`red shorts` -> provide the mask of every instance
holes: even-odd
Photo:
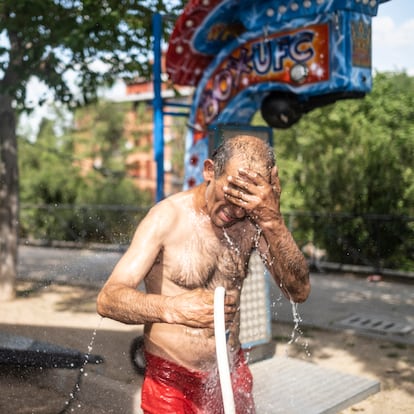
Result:
[[[145,414],[224,414],[220,384],[217,370],[212,372],[192,371],[174,363],[146,352],[146,372],[142,390],[141,406]],[[255,410],[252,392],[253,377],[245,360],[243,351],[241,349],[234,362],[231,375],[236,414],[254,414]]]

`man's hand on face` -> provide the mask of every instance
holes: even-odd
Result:
[[[223,186],[223,189],[226,199],[235,205],[244,209],[249,217],[258,225],[264,224],[273,220],[280,218],[280,200],[281,188],[276,165],[271,171],[270,181],[265,178],[260,174],[250,169],[238,169],[238,176],[227,176],[228,185]]]

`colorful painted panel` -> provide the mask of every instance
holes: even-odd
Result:
[[[371,18],[376,15],[379,4],[388,0],[306,0],[302,1],[286,0],[242,0],[194,0],[189,2],[183,14],[178,20],[169,44],[166,59],[167,72],[174,83],[196,86],[186,141],[186,175],[184,188],[202,182],[202,165],[208,153],[208,128],[218,124],[249,125],[254,114],[261,108],[263,117],[270,126],[277,127],[282,123],[272,115],[273,110],[282,119],[285,113],[293,114],[284,127],[288,127],[299,119],[301,114],[339,99],[363,97],[372,88],[371,61]],[[265,117],[265,109],[271,116]]]
[[[237,48],[220,63],[206,82],[200,97],[197,101],[197,107],[195,111],[194,122],[196,126],[195,141],[202,138],[203,132],[241,91],[255,85],[276,82],[305,87],[305,85],[329,80],[329,29],[328,24],[321,24],[277,33],[270,35],[265,39],[261,38],[248,41]],[[294,81],[291,75],[292,68],[299,63],[307,72],[307,77]]]
[[[175,84],[183,85],[196,86],[200,80],[205,69],[210,63],[218,52],[243,33],[259,30],[274,31],[289,22],[305,18],[309,22],[317,16],[340,11],[350,11],[369,16],[376,16],[379,4],[390,0],[242,0],[190,0],[187,4],[182,15],[178,18],[173,32],[170,39],[166,57],[166,68],[170,78]]]

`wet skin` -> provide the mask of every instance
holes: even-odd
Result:
[[[309,282],[306,262],[287,230],[280,213],[280,186],[276,167],[269,172],[252,168],[239,159],[228,162],[224,175],[215,178],[212,160],[206,160],[204,167],[205,183],[191,190],[173,195],[154,206],[138,227],[128,250],[114,269],[98,298],[98,313],[125,323],[145,324],[146,347],[149,352],[175,362],[190,369],[209,370],[215,366],[214,313],[214,290],[218,285],[226,288],[225,306],[226,326],[229,330],[229,346],[234,354],[239,350],[240,291],[247,273],[248,261],[253,248],[257,248],[275,280],[287,297],[295,301],[303,301],[309,293]],[[145,281],[146,293],[135,290],[141,281]]]

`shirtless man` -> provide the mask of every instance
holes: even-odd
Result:
[[[218,285],[226,288],[225,304],[226,327],[229,331],[228,348],[236,410],[238,414],[255,413],[252,395],[252,378],[239,343],[240,299],[241,289],[248,270],[248,263],[252,250],[256,249],[279,287],[290,301],[302,302],[309,296],[310,288],[307,263],[286,227],[280,211],[280,196],[281,190],[272,148],[261,139],[250,136],[238,136],[226,140],[204,164],[204,183],[190,190],[173,195],[156,204],[140,223],[129,248],[118,263],[98,296],[97,307],[99,314],[128,324],[144,324],[146,359],[146,374],[142,390],[142,408],[146,414],[180,413],[223,414],[223,407],[217,373],[214,331],[214,290]],[[145,281],[146,292],[137,291],[140,281]]]

